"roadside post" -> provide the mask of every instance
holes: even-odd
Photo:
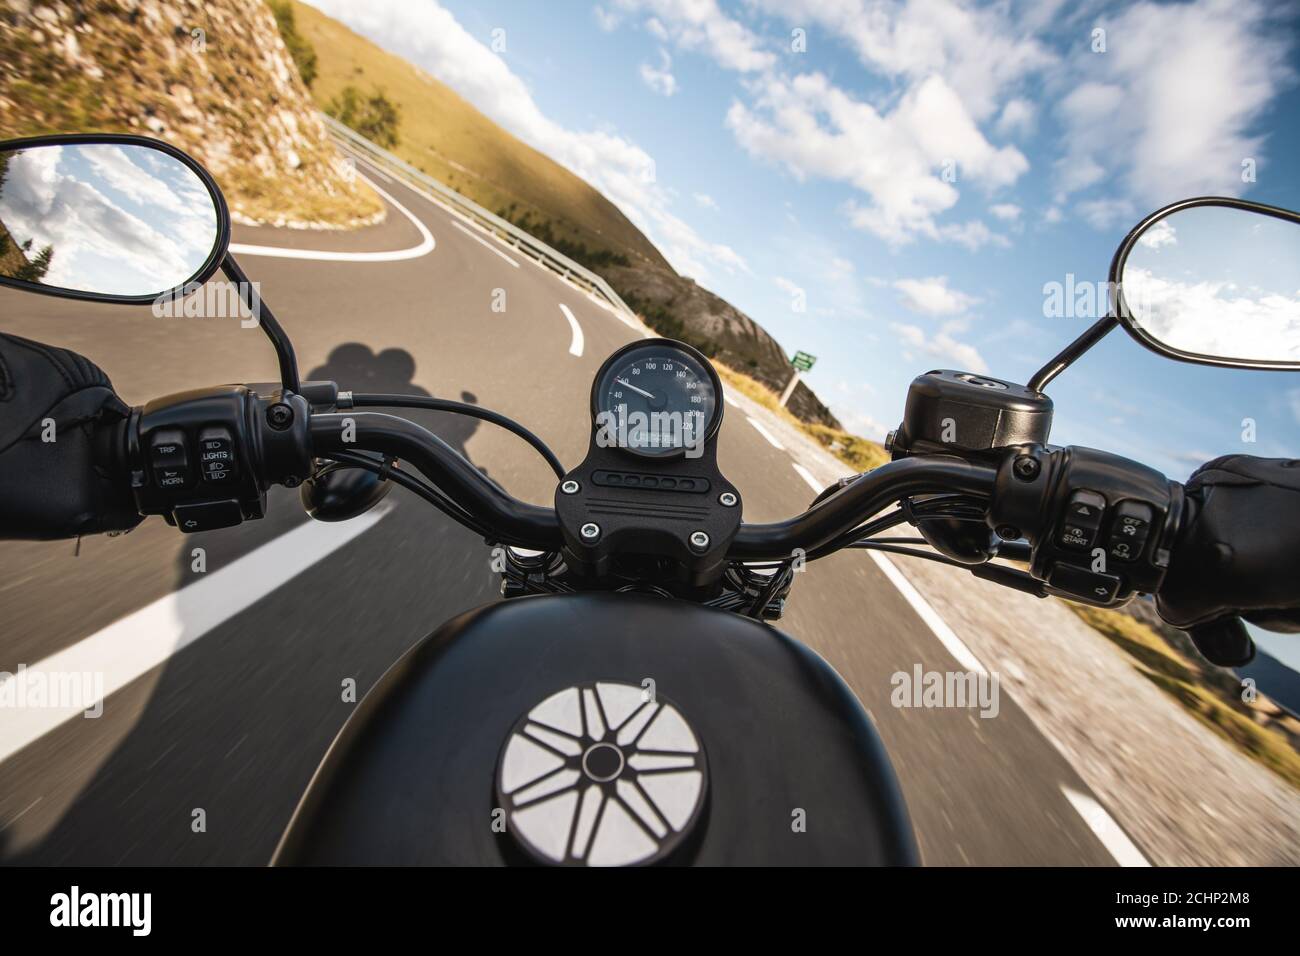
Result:
[[[785,407],[800,379],[801,373],[810,370],[815,363],[817,357],[801,351],[797,351],[790,361],[794,371],[789,381],[782,392],[779,403],[781,407]]]

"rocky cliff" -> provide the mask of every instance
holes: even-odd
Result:
[[[263,0],[99,0],[95,2],[35,2],[31,0],[0,0],[0,138],[51,132],[96,131],[135,132],[164,139],[191,153],[216,176],[237,220],[316,228],[341,228],[377,220],[384,208],[372,191],[342,167]]]

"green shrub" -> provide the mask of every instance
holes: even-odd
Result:
[[[367,97],[356,87],[348,84],[339,95],[326,105],[325,112],[353,130],[383,147],[392,149],[399,142],[400,108],[381,90],[375,90]]]
[[[298,33],[293,9],[288,0],[266,0],[275,18],[279,31],[305,85],[310,89],[317,74],[317,57],[314,49],[308,40]]]

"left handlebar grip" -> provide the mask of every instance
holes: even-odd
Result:
[[[4,414],[0,419],[0,539],[53,540],[91,534],[130,530],[142,520],[133,503],[128,477],[119,456],[121,429],[130,410],[117,396],[107,375],[90,360],[70,350],[0,333],[0,398],[4,403]]]

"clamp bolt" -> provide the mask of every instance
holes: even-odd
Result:
[[[697,530],[691,534],[689,539],[692,549],[703,552],[709,547],[710,541],[709,535],[703,531]]]
[[[565,480],[560,487],[561,492],[567,495],[571,495],[575,494],[580,490],[580,486],[578,482],[573,480]]]
[[[720,504],[727,507],[734,507],[738,502],[738,498],[733,492],[724,492],[719,497]]]
[[[267,410],[266,415],[268,423],[274,430],[286,430],[292,425],[294,418],[294,411],[289,405],[282,403],[277,403],[270,406]]]
[[[1041,470],[1041,465],[1037,459],[1029,456],[1018,456],[1013,463],[1013,472],[1017,478],[1026,481],[1031,481],[1037,478]]]
[[[599,536],[601,532],[597,524],[588,522],[580,527],[580,534],[582,538],[588,541],[595,541]]]

